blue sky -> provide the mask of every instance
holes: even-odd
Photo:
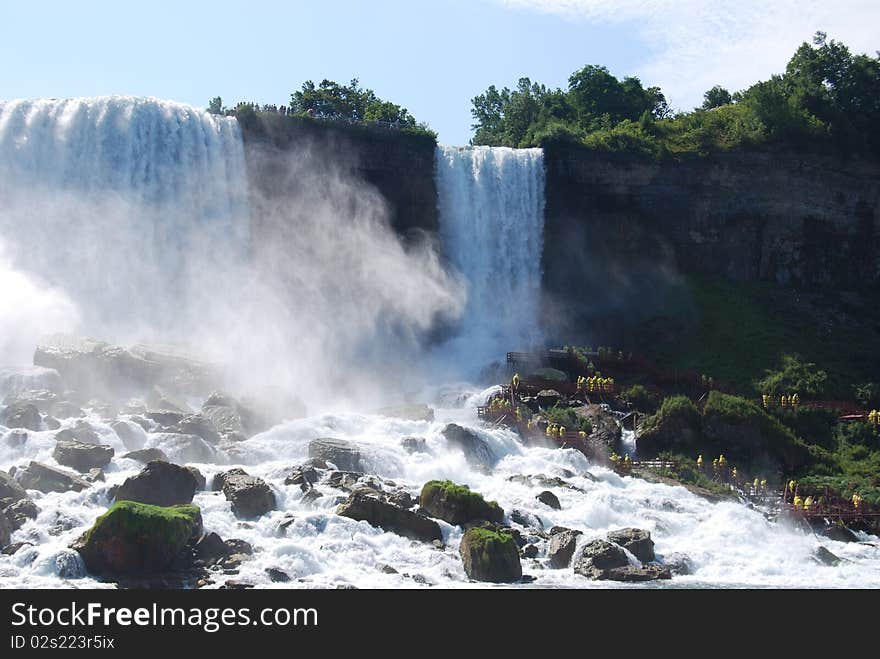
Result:
[[[96,0],[25,2],[0,0],[0,98],[89,96],[116,94],[155,96],[203,106],[216,94],[226,101],[249,100],[282,104],[305,79],[347,81],[356,76],[381,96],[401,104],[440,133],[443,143],[465,144],[471,135],[470,99],[491,84],[512,86],[521,75],[551,86],[564,86],[570,73],[586,64],[605,64],[617,75],[639,75],[645,84],[661,86],[674,108],[689,109],[700,102],[702,92],[718,82],[734,90],[781,70],[794,49],[819,28],[863,53],[880,49],[880,3],[875,0],[820,1],[816,0],[738,0],[413,0],[248,2],[219,0],[209,2]]]

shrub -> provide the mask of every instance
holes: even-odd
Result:
[[[624,391],[621,395],[622,399],[638,411],[648,413],[654,413],[657,409],[657,398],[642,385],[636,384]]]
[[[543,412],[544,418],[550,423],[565,427],[568,430],[573,430],[582,431],[589,435],[592,431],[592,424],[589,418],[579,415],[572,408],[562,408],[557,405]]]

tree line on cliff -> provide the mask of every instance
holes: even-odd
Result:
[[[682,152],[704,153],[733,147],[774,143],[792,146],[828,147],[851,152],[868,151],[880,155],[880,57],[852,53],[847,46],[818,31],[811,44],[804,42],[789,61],[785,72],[732,94],[719,85],[705,92],[703,105],[689,112],[672,113],[659,87],[644,87],[637,77],[616,78],[605,67],[589,65],[571,74],[567,90],[549,88],[522,77],[514,89],[490,87],[472,100],[473,144],[516,147],[545,146],[551,143],[572,143],[603,151],[635,152],[657,157]]]

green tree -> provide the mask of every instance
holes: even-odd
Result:
[[[216,97],[212,98],[207,109],[209,113],[217,115],[221,115],[226,113],[226,110],[223,106],[221,96]]]
[[[718,85],[714,85],[711,89],[704,93],[704,101],[701,107],[704,110],[708,110],[731,104],[733,100],[732,96],[728,90]]]

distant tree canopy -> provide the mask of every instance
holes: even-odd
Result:
[[[325,79],[318,85],[308,79],[299,90],[292,93],[289,105],[281,106],[251,102],[238,102],[233,109],[225,107],[220,96],[214,97],[207,108],[209,113],[234,116],[243,124],[258,122],[258,113],[269,113],[369,125],[385,124],[409,133],[416,133],[436,138],[436,134],[425,124],[417,122],[406,108],[378,97],[373,90],[361,88],[358,79],[352,80],[347,86]]]
[[[382,100],[370,89],[361,88],[357,79],[352,80],[348,86],[324,79],[317,87],[311,79],[302,84],[302,88],[291,95],[289,110],[292,114],[306,114],[323,118],[359,122],[372,122],[379,121],[399,124],[403,126],[415,127],[417,122],[407,109],[391,102]]]
[[[473,144],[518,147],[535,146],[555,142],[570,142],[601,150],[635,152],[655,157],[678,152],[706,153],[715,150],[762,143],[784,143],[792,146],[821,145],[850,152],[869,151],[880,156],[880,56],[853,55],[843,43],[828,39],[825,33],[817,32],[812,43],[802,43],[782,73],[734,94],[718,85],[706,92],[702,106],[690,112],[672,113],[659,87],[644,87],[638,78],[628,77],[619,80],[604,67],[589,65],[570,75],[567,90],[551,89],[523,77],[514,89],[490,87],[472,100]]]
[[[726,89],[718,85],[717,85],[708,90],[704,95],[704,101],[701,107],[704,110],[708,110],[731,104],[733,100],[731,93]]]

